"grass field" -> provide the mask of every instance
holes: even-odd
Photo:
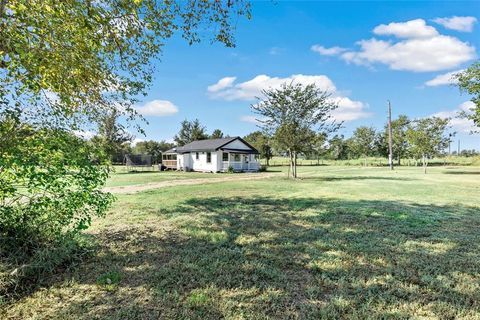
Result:
[[[420,168],[400,168],[391,173],[385,168],[325,167],[299,167],[300,181],[286,180],[283,167],[270,179],[177,186],[120,196],[106,219],[97,219],[86,235],[97,249],[81,263],[67,267],[43,282],[43,286],[4,308],[0,318],[9,319],[356,319],[480,319],[480,167],[434,167],[425,176]],[[134,174],[117,173],[108,184],[115,186],[173,180],[205,174],[157,173]],[[212,179],[222,175],[210,175]]]
[[[452,165],[455,166],[480,166],[480,156],[472,157],[468,157],[451,155],[451,156],[442,157],[429,160],[429,165],[434,166]],[[359,158],[360,159],[338,160],[332,160],[320,159],[318,160],[302,159],[298,159],[298,165],[311,166],[321,165],[336,166],[365,166],[365,159]],[[388,160],[384,157],[367,157],[367,166],[388,166]],[[280,157],[276,156],[271,159],[269,164],[272,166],[285,166],[289,164],[289,159],[286,157]],[[419,166],[421,161],[413,159],[401,159],[401,166],[415,166],[416,162]],[[261,159],[262,164],[266,163],[265,159]],[[397,160],[393,161],[397,166]]]

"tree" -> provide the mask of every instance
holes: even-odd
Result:
[[[269,162],[272,157],[273,157],[273,153],[272,148],[270,144],[270,138],[265,134],[260,131],[255,131],[251,133],[244,137],[245,142],[246,141],[258,150],[260,154],[260,157],[265,159],[266,161],[266,165],[269,166]]]
[[[458,87],[463,91],[473,96],[471,100],[475,106],[473,108],[466,110],[462,110],[459,116],[472,120],[477,127],[480,127],[480,61],[467,68],[466,70],[455,75],[456,80],[458,80]]]
[[[216,139],[223,138],[224,136],[223,132],[219,129],[215,129],[212,133],[210,137],[212,139]]]
[[[445,134],[450,120],[437,117],[430,117],[416,120],[412,122],[411,126],[407,129],[406,134],[407,140],[409,144],[410,153],[417,159],[422,158],[422,162],[424,170],[424,173],[427,173],[428,159],[441,153],[447,147],[451,136]]]
[[[338,107],[331,98],[329,93],[321,90],[312,84],[305,86],[301,84],[287,83],[281,85],[279,89],[262,90],[263,100],[259,98],[259,102],[251,105],[252,110],[261,116],[260,125],[265,131],[271,134],[276,145],[281,149],[288,153],[290,160],[290,168],[293,178],[297,178],[297,154],[303,151],[307,151],[311,141],[315,138],[317,132],[330,132],[339,128],[332,119],[331,112]]]
[[[356,128],[352,136],[350,146],[353,153],[358,157],[364,157],[365,159],[364,165],[367,166],[367,157],[374,156],[376,151],[377,139],[377,134],[374,128],[372,127],[361,126],[361,127]]]
[[[133,137],[125,128],[125,127],[118,122],[119,112],[114,109],[102,118],[99,124],[98,135],[92,138],[92,143],[98,144],[104,148],[106,154],[109,156],[112,163],[121,163],[124,157],[130,150],[130,143],[133,139]]]
[[[335,135],[335,136],[331,138],[328,142],[327,147],[327,153],[331,159],[336,160],[342,160],[347,159],[350,152],[347,140],[345,140],[343,135]]]
[[[405,115],[400,115],[398,118],[392,121],[392,146],[394,158],[396,158],[399,166],[401,162],[401,159],[407,156],[408,152],[408,143],[406,137],[406,132],[409,126],[410,122],[409,118]],[[379,144],[378,148],[382,155],[388,157],[388,124],[386,124],[382,135],[379,140]]]
[[[152,155],[152,161],[155,163],[160,163],[162,158],[162,153],[167,150],[174,147],[174,144],[163,141],[158,142],[153,140],[143,141],[137,143],[133,149],[134,152],[138,154],[147,154]]]
[[[174,137],[174,141],[176,142],[178,146],[182,146],[189,143],[197,140],[201,140],[208,139],[208,135],[206,132],[206,128],[200,124],[199,120],[197,119],[191,121],[185,120],[181,122],[181,128],[178,134]]]
[[[310,155],[315,159],[317,160],[317,165],[319,164],[319,160],[321,156],[325,154],[327,151],[326,142],[327,144],[327,134],[323,132],[319,132],[311,142],[311,144],[308,153]]]

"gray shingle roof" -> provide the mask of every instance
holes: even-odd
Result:
[[[200,140],[194,141],[185,145],[181,147],[176,147],[169,150],[165,151],[165,153],[184,153],[200,151],[213,151],[217,150],[223,146],[239,138],[242,142],[247,143],[239,137],[229,137],[227,138],[212,139]],[[249,146],[255,151],[257,151],[254,148],[247,144]]]

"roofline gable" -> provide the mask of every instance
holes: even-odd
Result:
[[[258,150],[251,145],[243,139],[241,137],[237,136],[238,137],[235,137],[231,140],[224,144],[218,147],[216,150],[218,150],[225,146],[226,145],[236,140],[239,140],[250,148],[258,153],[259,153]]]

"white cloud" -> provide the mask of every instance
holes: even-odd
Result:
[[[262,89],[279,88],[282,84],[291,82],[305,84],[314,84],[321,89],[333,92],[336,90],[335,86],[331,80],[327,76],[321,75],[306,75],[298,74],[283,78],[275,77],[271,77],[267,75],[258,75],[252,79],[241,83],[235,83],[236,77],[228,77],[220,79],[217,83],[208,87],[208,90],[212,98],[221,99],[229,101],[236,100],[252,100],[261,95]]]
[[[145,140],[140,138],[135,138],[131,143],[132,146],[136,146],[137,144],[141,142],[145,142]]]
[[[284,50],[284,48],[276,47],[272,47],[271,49],[270,47],[269,54],[272,55],[277,55],[281,54]]]
[[[95,133],[91,131],[87,130],[74,130],[73,133],[76,136],[86,140],[89,140],[95,136]]]
[[[141,105],[136,107],[136,110],[141,114],[147,116],[160,116],[158,117],[166,116],[170,116],[178,112],[178,107],[171,102],[166,100],[153,100]]]
[[[476,52],[473,46],[454,37],[439,34],[436,29],[427,25],[423,19],[418,19],[399,23],[394,22],[387,25],[380,25],[374,28],[374,33],[378,35],[392,35],[398,39],[392,40],[381,40],[374,38],[356,42],[361,48],[357,51],[346,51],[339,56],[348,63],[368,66],[378,63],[387,65],[390,69],[397,70],[403,70],[417,72],[425,72],[445,70],[457,67],[461,64],[476,58]]]
[[[458,71],[454,71],[443,74],[441,74],[426,82],[425,83],[426,86],[436,86],[449,85],[456,84],[458,81],[453,77],[457,74],[463,71],[464,70],[456,70]]]
[[[259,124],[260,123],[257,118],[256,116],[248,115],[243,115],[245,116],[241,116],[240,119],[243,123],[244,122],[255,124]]]
[[[354,101],[347,97],[335,98],[338,105],[338,107],[332,114],[335,120],[340,121],[350,121],[369,117],[373,114],[365,111],[367,106],[362,102],[358,101]]]
[[[390,35],[394,36],[398,38],[428,38],[433,37],[438,35],[437,30],[433,27],[426,25],[425,20],[421,19],[417,19],[404,22],[393,22],[387,25],[382,24],[374,28],[373,32],[378,35]]]
[[[458,117],[461,111],[469,113],[473,107],[475,107],[474,103],[470,101],[466,101],[457,107],[457,109],[452,110],[443,111],[430,115],[442,118],[450,118],[450,124],[455,131],[463,133],[470,133],[478,130],[473,121],[468,119]]]
[[[443,26],[448,29],[454,30],[462,32],[472,32],[473,30],[474,25],[477,21],[477,18],[469,16],[460,17],[458,16],[452,16],[454,17],[437,18],[433,20],[434,22],[439,24]]]
[[[336,120],[341,121],[349,121],[370,116],[370,113],[365,112],[365,104],[359,101],[354,101],[338,92],[334,83],[326,75],[309,75],[298,74],[283,78],[277,77],[271,77],[267,75],[259,75],[245,82],[235,82],[236,78],[232,77],[222,78],[215,84],[208,87],[211,98],[227,100],[227,101],[240,100],[251,101],[260,96],[262,90],[272,88],[278,88],[285,83],[299,83],[304,85],[315,84],[319,89],[330,92],[333,98],[339,105],[339,107],[333,114]],[[256,123],[255,117],[251,116],[245,116],[240,119],[246,122]],[[211,90],[213,86],[215,90]],[[221,85],[227,83],[228,85]],[[229,80],[234,79],[234,81]]]
[[[346,51],[347,49],[340,47],[336,46],[329,48],[316,44],[311,47],[311,50],[321,55],[332,56],[337,55],[341,53]]]
[[[207,90],[210,92],[217,92],[224,89],[232,87],[236,79],[236,77],[225,77],[221,79],[216,83],[216,84],[208,86]]]

